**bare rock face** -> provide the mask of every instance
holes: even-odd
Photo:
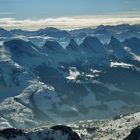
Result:
[[[2,130],[0,132],[0,139],[2,136],[3,140],[4,138],[7,139],[11,139],[9,138],[13,139],[17,137],[18,136],[23,136],[24,134],[24,132],[22,130],[13,128],[10,128]]]
[[[68,134],[68,140],[81,140],[81,139],[76,132],[75,132],[69,127],[61,125],[56,125],[58,126],[54,126],[50,128],[53,129],[55,131],[60,131],[65,134]]]
[[[137,128],[132,129],[132,130],[129,136],[128,136],[123,140],[140,140],[140,126],[135,127]]]
[[[39,128],[32,130],[23,130],[12,128],[5,129],[0,131],[0,140],[45,140],[43,139],[48,140],[81,140],[81,139],[76,132],[75,132],[69,127],[61,125],[56,125],[58,126],[54,126],[50,128],[40,128],[39,130]]]

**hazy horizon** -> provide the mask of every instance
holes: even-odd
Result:
[[[107,25],[130,24],[139,24],[140,22],[140,1],[138,0],[108,0],[104,1],[98,0],[86,0],[88,1],[82,0],[73,0],[69,1],[65,0],[30,0],[31,1],[23,0],[0,0],[0,27],[2,27],[8,29],[20,28],[24,29],[35,30],[40,28],[49,27],[54,27],[64,29],[82,28],[87,27],[92,27],[101,25]]]

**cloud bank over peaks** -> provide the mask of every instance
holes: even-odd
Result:
[[[0,27],[6,28],[7,29],[20,28],[24,29],[33,30],[46,27],[54,27],[64,29],[82,28],[87,27],[94,27],[102,24],[103,25],[109,25],[126,24],[140,24],[140,18],[139,16],[140,12],[138,12],[134,14],[132,13],[128,13],[124,15],[123,14],[117,15],[107,15],[89,16],[84,16],[66,17],[53,18],[35,19],[23,19],[7,18],[0,18]]]

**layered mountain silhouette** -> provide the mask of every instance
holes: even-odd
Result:
[[[139,93],[140,89],[139,85],[140,81],[140,39],[135,36],[121,40],[116,36],[111,35],[118,31],[120,32],[125,29],[125,31],[131,30],[132,26],[126,25],[121,25],[119,26],[101,26],[95,29],[82,29],[71,31],[67,31],[51,28],[41,29],[37,31],[30,31],[14,30],[8,31],[12,36],[1,41],[0,52],[0,115],[0,124],[3,128],[13,126],[11,127],[25,128],[32,127],[44,124],[60,122],[68,122],[83,119],[102,119],[115,116],[115,115],[129,113],[133,113],[138,111],[140,106],[140,97]],[[104,44],[100,37],[95,35],[95,31],[102,31],[100,30],[110,32],[110,41]],[[31,40],[31,36],[35,38],[38,36],[44,41],[41,46]],[[80,36],[84,32],[87,36]],[[138,29],[136,25],[132,27]]]

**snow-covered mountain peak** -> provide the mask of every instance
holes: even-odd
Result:
[[[125,49],[125,45],[124,47],[123,42],[122,44],[119,40],[112,36],[110,41],[108,45],[107,44],[107,48],[109,52],[114,58],[118,60],[121,59],[131,59],[132,57]]]
[[[66,48],[66,49],[70,50],[74,50],[78,48],[79,47],[75,40],[73,39],[71,39],[70,42]]]
[[[56,41],[52,40],[47,40],[42,49],[43,49],[43,51],[47,53],[52,52],[57,53],[55,52],[62,53],[64,50],[60,44]]]
[[[103,55],[105,54],[105,50],[103,45],[99,40],[98,38],[89,36],[87,37],[86,37],[81,45],[82,47],[83,48],[90,51],[92,50],[94,53],[99,53]]]
[[[6,41],[4,42],[3,47],[7,52],[11,58],[13,60],[20,65],[27,67],[28,66],[33,67],[45,61],[47,61],[46,56],[47,58],[47,55],[43,53],[41,53],[40,49],[32,43],[29,41],[27,41],[19,39],[11,39],[13,40]]]
[[[31,42],[19,39],[14,39],[4,42],[4,45],[5,49],[6,49],[12,53],[13,54],[17,56],[17,55],[20,56],[21,54],[25,54],[31,56],[37,56],[38,54],[36,49],[37,47],[33,44]]]
[[[70,35],[67,31],[58,29],[57,28],[49,27],[50,28],[41,29],[37,31],[36,32],[35,34],[49,36],[49,37],[60,38],[65,38],[70,37]]]
[[[117,47],[121,47],[122,46],[120,41],[113,36],[112,36],[110,41],[109,44],[110,46]]]
[[[90,36],[89,36],[85,38],[83,42],[83,43],[87,44],[88,43],[94,44],[93,43],[98,45],[98,44],[102,45],[102,44],[99,40],[98,38]]]

